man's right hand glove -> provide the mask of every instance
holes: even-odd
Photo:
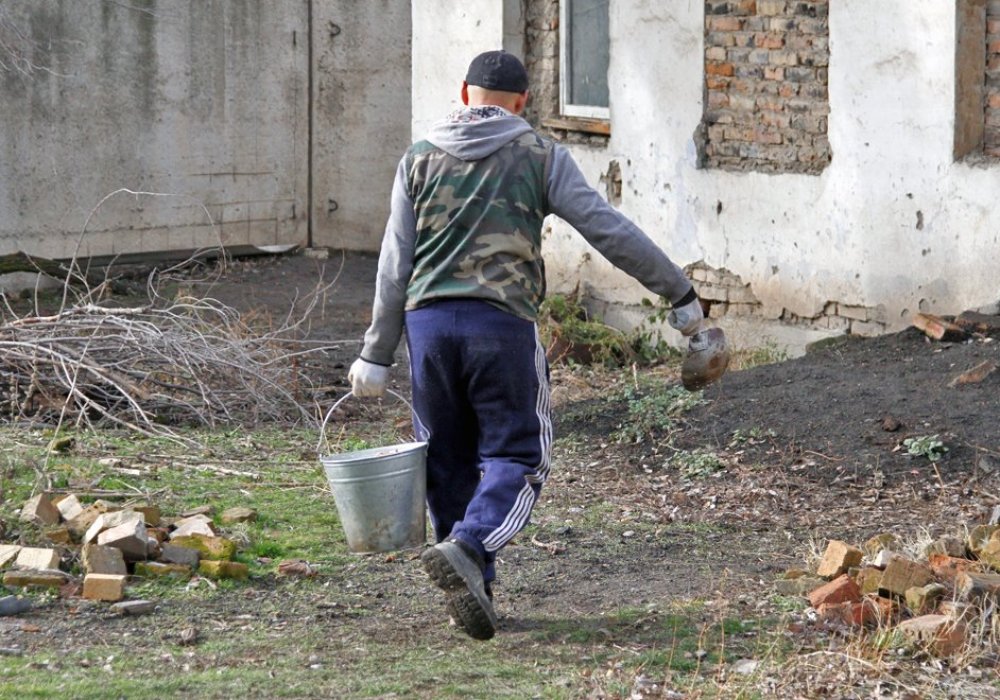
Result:
[[[351,384],[353,395],[357,397],[381,397],[386,393],[389,371],[389,367],[369,362],[359,357],[352,365],[348,374],[348,380]]]
[[[680,332],[683,336],[688,337],[695,335],[700,329],[704,320],[704,316],[700,302],[696,295],[692,300],[677,306],[668,314],[667,319],[669,325]]]

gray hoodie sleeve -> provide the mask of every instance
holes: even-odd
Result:
[[[394,353],[399,343],[403,330],[406,293],[413,267],[416,226],[413,203],[407,188],[406,156],[398,165],[390,200],[390,214],[386,227],[380,253],[372,315],[372,322],[365,334],[361,357],[370,362],[387,366],[392,365]]]
[[[548,199],[549,211],[563,219],[579,232],[595,248],[614,265],[634,278],[653,293],[665,297],[674,305],[692,291],[692,286],[682,270],[640,229],[621,213],[610,205],[588,183],[566,148],[556,144],[553,149],[548,181]]]

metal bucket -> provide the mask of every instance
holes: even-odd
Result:
[[[358,553],[384,552],[424,545],[426,538],[426,442],[412,442],[339,454],[319,455],[331,488],[350,551]],[[321,433],[321,447],[327,419],[350,393],[333,405],[324,421]]]

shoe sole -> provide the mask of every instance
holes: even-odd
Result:
[[[495,636],[496,620],[492,605],[483,593],[482,600],[473,589],[469,579],[475,576],[478,571],[473,571],[474,564],[466,560],[463,554],[457,551],[450,557],[447,548],[433,547],[424,552],[420,559],[432,582],[446,594],[446,608],[449,613],[470,637],[479,640],[487,640]],[[468,569],[464,576],[462,569]]]

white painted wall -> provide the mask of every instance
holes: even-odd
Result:
[[[682,265],[699,260],[737,272],[765,304],[811,317],[829,301],[878,308],[892,329],[905,327],[917,309],[950,314],[1000,300],[1000,208],[994,207],[1000,187],[1000,166],[978,167],[953,162],[955,45],[955,3],[938,0],[840,0],[830,4],[830,137],[833,161],[820,176],[743,174],[697,169],[693,136],[703,113],[703,3],[650,0],[614,0],[611,4],[611,96],[612,136],[607,148],[571,148],[593,185],[612,160],[619,160],[623,177],[622,208]],[[414,135],[450,107],[470,55],[497,46],[502,0],[481,0],[461,4],[422,0],[414,5]],[[580,238],[558,221],[545,243],[550,289],[567,290],[581,282],[598,300],[633,304],[649,293],[589,251]],[[917,229],[917,211],[922,212],[923,228]]]
[[[149,0],[145,2],[63,2],[56,0],[7,0],[4,16],[29,38],[19,45],[35,64],[45,67],[28,76],[11,70],[0,75],[0,254],[19,250],[47,257],[106,255],[219,245],[301,243],[306,234],[308,68],[307,3],[273,0],[248,3],[225,0]],[[119,187],[172,196],[118,195],[97,206]]]

